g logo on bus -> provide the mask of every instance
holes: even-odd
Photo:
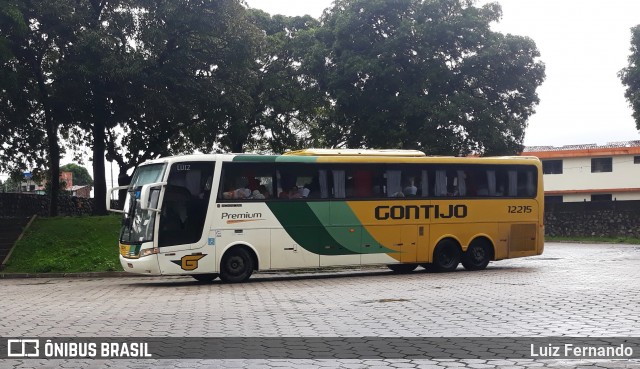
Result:
[[[207,255],[205,254],[199,254],[197,255],[188,255],[184,256],[179,260],[172,260],[172,262],[180,266],[181,268],[182,269],[186,271],[190,271],[194,270],[198,268],[198,261]]]

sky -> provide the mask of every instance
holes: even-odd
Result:
[[[630,53],[631,27],[640,24],[640,0],[611,0],[607,1],[579,0],[496,0],[502,5],[503,15],[502,20],[492,26],[495,31],[530,37],[534,40],[541,54],[540,60],[546,65],[546,80],[537,90],[540,101],[535,114],[530,118],[524,141],[526,146],[557,146],[583,144],[605,144],[609,142],[640,140],[640,134],[631,115],[632,111],[624,97],[624,87],[617,76],[618,72],[627,65]],[[280,14],[292,16],[308,14],[316,18],[320,17],[324,9],[332,5],[332,0],[245,0],[250,7],[261,9],[271,14]],[[491,1],[478,0],[476,4],[481,5]]]

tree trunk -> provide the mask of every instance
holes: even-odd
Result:
[[[50,197],[49,216],[54,217],[58,215],[58,199],[60,191],[60,149],[57,136],[58,132],[57,125],[49,115],[50,114],[44,113],[48,116],[45,117],[49,155],[49,161],[50,167],[49,169],[50,175],[49,179],[50,183]]]
[[[107,215],[106,202],[106,197],[107,191],[106,187],[105,160],[105,154],[106,146],[105,142],[106,138],[105,123],[99,119],[96,120],[92,128],[93,142],[93,165],[94,187],[94,215]]]
[[[54,217],[58,215],[58,207],[60,187],[60,148],[58,140],[58,125],[52,115],[52,111],[50,103],[50,98],[45,81],[45,77],[40,65],[40,59],[32,53],[30,61],[32,69],[38,85],[38,90],[43,108],[44,112],[45,128],[47,135],[47,144],[49,153],[50,193],[50,197],[49,216]]]

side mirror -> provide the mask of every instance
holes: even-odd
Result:
[[[141,209],[145,211],[147,210],[156,212],[160,212],[160,206],[159,201],[160,197],[160,193],[162,189],[166,184],[166,182],[159,182],[143,185],[140,191],[140,195],[139,197]]]
[[[106,207],[107,211],[109,211],[119,213],[125,213],[125,211],[124,210],[116,209],[111,208],[111,201],[113,194],[114,191],[119,191],[124,189],[128,189],[129,186],[120,186],[118,187],[114,187],[110,189],[107,193],[106,200]]]

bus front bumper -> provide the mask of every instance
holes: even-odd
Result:
[[[124,271],[138,274],[157,275],[161,275],[158,262],[158,256],[155,254],[137,258],[126,258],[121,255],[119,257],[121,265]]]

